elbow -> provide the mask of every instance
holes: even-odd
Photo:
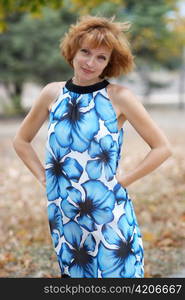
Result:
[[[165,161],[166,160],[173,155],[173,153],[171,145],[167,143],[164,143],[155,148],[158,149],[159,152],[158,152],[161,157],[162,161]]]
[[[12,142],[13,149],[14,149],[16,153],[20,158],[24,155],[25,151],[25,145],[24,145],[22,140],[20,138],[16,137],[15,136]]]
[[[16,150],[17,149],[20,142],[19,138],[16,136],[15,136],[12,141],[13,148]]]
[[[173,152],[172,147],[168,144],[164,146],[164,150],[166,158],[167,159],[173,155]]]
[[[12,141],[12,145],[14,149],[17,153],[21,151],[25,143],[25,141],[21,139],[21,138],[16,135],[13,139]]]
[[[14,149],[18,155],[21,155],[27,151],[28,147],[28,146],[30,143],[30,141],[29,141],[18,134],[16,134],[12,141],[12,145]]]
[[[15,136],[12,141],[12,145],[15,150],[17,143],[17,138]]]

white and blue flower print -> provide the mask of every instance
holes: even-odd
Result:
[[[93,98],[92,94],[87,94],[82,97],[81,95],[74,93],[69,92],[67,97],[62,100],[63,103],[62,108],[60,104],[54,109],[52,121],[55,122],[55,133],[57,141],[61,147],[69,147],[73,150],[77,151],[82,152],[88,148],[91,140],[98,131],[99,127],[98,117],[95,110],[90,104]],[[93,128],[91,125],[93,122]]]
[[[106,88],[109,82],[105,80],[90,86],[80,86],[73,84],[72,80],[68,80],[56,101],[53,105],[49,114],[48,135],[46,146],[45,171],[46,175],[46,193],[48,200],[48,216],[52,239],[62,275],[74,278],[134,278],[144,277],[144,255],[141,235],[131,199],[126,188],[119,183],[116,178],[116,173],[121,155],[121,150],[123,142],[123,127],[119,131],[116,114]]]
[[[105,125],[110,133],[115,133],[118,131],[117,127],[117,123],[115,111],[112,109],[112,105],[108,97],[105,97],[100,91],[94,98],[96,110],[99,117],[100,118],[103,120]]]
[[[59,239],[63,234],[63,229],[62,214],[59,208],[55,203],[51,203],[48,207],[48,216],[50,229],[52,237],[53,242],[55,247],[58,245]]]
[[[83,169],[76,159],[66,156],[70,151],[68,148],[60,147],[57,142],[54,134],[52,133],[49,138],[49,142],[51,146],[52,153],[49,151],[46,152],[46,167],[47,189],[47,196],[50,201],[54,200],[60,196],[63,198],[67,196],[66,188],[71,185],[69,180],[78,181],[83,171]]]
[[[67,188],[69,196],[71,200],[69,203],[68,199],[62,200],[61,207],[65,215],[70,219],[76,218],[78,222],[82,227],[91,232],[97,230],[97,225],[107,223],[112,221],[114,217],[112,211],[114,207],[115,203],[115,198],[113,192],[106,187],[101,181],[94,180],[90,180],[82,184],[85,193],[84,200],[82,197],[82,193],[76,189],[72,187]]]
[[[117,157],[118,153],[117,144],[113,139],[111,135],[106,135],[106,136],[100,139],[98,144],[98,142],[94,140],[93,140],[90,145],[88,152],[90,156],[91,157],[96,159],[90,160],[88,161],[86,166],[86,170],[90,179],[97,179],[101,176],[102,172],[102,168],[104,167],[104,173],[107,181],[108,181],[112,180],[116,171],[117,163]]]
[[[119,235],[111,226],[107,224],[103,225],[102,229],[102,233],[106,241],[111,247],[106,247],[101,241],[99,245],[98,257],[98,261],[100,269],[102,272],[102,277],[114,277],[121,278],[119,277],[127,278],[134,277],[136,270],[136,261],[137,253],[139,253],[140,249],[137,236],[134,232],[134,226],[129,225],[125,214],[123,214],[117,223],[117,226],[120,231]]]
[[[117,204],[121,204],[122,203],[128,199],[128,193],[126,189],[122,187],[120,183],[118,183],[114,186],[113,191],[114,192],[117,203]]]
[[[96,278],[98,274],[97,261],[97,257],[95,257],[91,254],[94,252],[96,245],[95,239],[90,232],[82,243],[83,233],[81,226],[77,222],[73,221],[70,221],[64,225],[64,236],[66,240],[62,245],[61,250],[60,248],[59,258],[65,267],[68,266],[68,271],[71,277],[80,278]]]

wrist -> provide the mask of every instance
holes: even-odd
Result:
[[[127,188],[126,187],[131,184],[131,181],[129,180],[129,176],[125,175],[121,174],[123,175],[119,174],[118,174],[117,173],[116,178],[119,184],[120,183],[123,187]]]
[[[38,180],[41,184],[45,186],[46,182],[46,177],[44,176],[42,176],[38,178]]]

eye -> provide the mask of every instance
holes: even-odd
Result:
[[[88,54],[88,50],[84,48],[82,48],[81,51],[82,52],[86,54]]]
[[[101,59],[106,60],[106,57],[104,56],[100,56],[97,58]]]

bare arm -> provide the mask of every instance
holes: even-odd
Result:
[[[129,90],[122,87],[117,94],[117,100],[121,104],[119,104],[121,112],[130,123],[144,140],[150,147],[151,149],[150,151],[134,170],[132,170],[125,175],[121,175],[118,170],[117,178],[120,183],[125,187],[144,176],[151,172],[164,162],[168,157],[172,155],[171,147],[167,138],[157,125],[155,123],[147,112],[142,104],[138,100],[134,94]]]
[[[51,102],[56,99],[57,95],[59,91],[59,84],[54,82],[46,85],[42,90],[38,98],[35,102],[31,109],[21,124],[13,140],[13,146],[17,154],[32,173],[39,181],[45,187],[45,171],[44,167],[38,157],[36,153],[31,145],[31,142],[45,121],[48,117],[48,112],[49,114],[48,108]]]

